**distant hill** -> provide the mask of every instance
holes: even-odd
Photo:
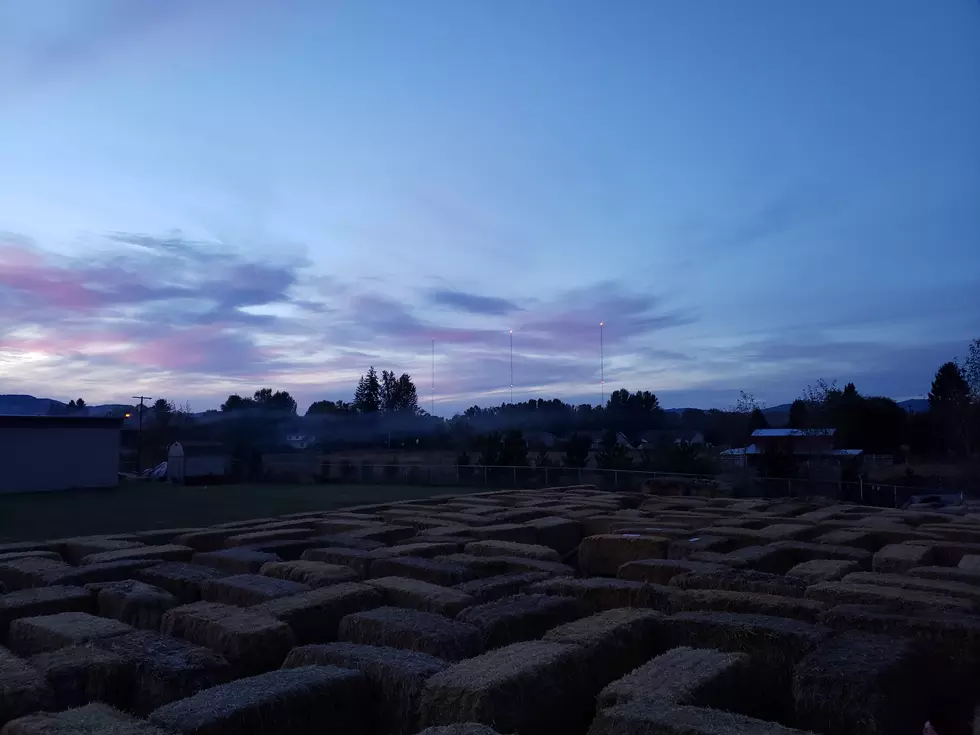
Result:
[[[52,413],[59,413],[67,410],[67,403],[47,398],[39,398],[28,395],[0,395],[0,415],[48,415]],[[129,406],[121,404],[86,405],[86,415],[99,417],[129,409]]]

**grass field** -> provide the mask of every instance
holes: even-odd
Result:
[[[121,533],[155,529],[204,526],[230,521],[272,516],[311,510],[327,510],[351,505],[428,497],[433,495],[470,493],[486,490],[482,487],[469,488],[377,485],[233,485],[206,487],[189,487],[162,483],[129,482],[115,489],[0,495],[0,543],[5,542],[108,533]]]

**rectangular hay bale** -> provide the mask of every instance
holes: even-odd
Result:
[[[925,566],[932,563],[934,556],[933,549],[929,546],[923,546],[897,543],[885,546],[875,553],[872,562],[872,571],[883,573],[903,573],[915,567]]]
[[[453,616],[476,601],[473,598],[458,590],[417,580],[400,577],[382,577],[365,582],[381,592],[386,605],[405,607],[424,612],[429,612]]]
[[[139,580],[151,585],[165,590],[174,595],[181,604],[187,604],[201,600],[201,588],[203,583],[209,580],[223,578],[224,573],[211,567],[192,563],[172,562],[165,562],[152,565],[137,571],[134,576]]]
[[[370,576],[375,577],[400,577],[409,578],[447,587],[460,584],[474,578],[475,574],[470,568],[464,565],[448,561],[406,556],[378,558],[372,562]]]
[[[82,612],[64,612],[51,615],[22,618],[12,621],[8,635],[8,645],[15,653],[28,656],[86,642],[132,632],[133,628],[119,621],[101,617]]]
[[[490,649],[537,638],[553,627],[581,617],[586,613],[583,607],[575,598],[534,594],[520,594],[498,600],[469,607],[457,615],[457,620],[477,627],[481,632],[485,648]]]
[[[847,575],[860,569],[860,565],[854,561],[827,559],[813,559],[796,565],[787,572],[785,576],[800,579],[809,584],[839,580]]]
[[[729,569],[725,565],[679,559],[646,559],[628,562],[620,567],[617,573],[619,579],[645,582],[666,585],[676,576],[685,573],[703,573],[724,572]]]
[[[249,608],[251,612],[272,617],[289,625],[299,643],[304,644],[329,642],[336,640],[340,621],[349,614],[376,608],[382,605],[382,594],[368,585],[356,583],[343,583],[328,587],[316,589],[303,593],[275,599]]]
[[[135,671],[135,665],[118,655],[100,648],[92,642],[34,655],[29,662],[44,677],[53,693],[55,708],[62,709],[82,706],[93,701],[101,701],[123,709],[129,708],[131,701],[131,684]]]
[[[622,607],[650,608],[665,611],[670,611],[670,600],[676,590],[665,586],[626,580],[597,577],[591,578],[557,577],[533,584],[526,588],[527,593],[564,596],[578,599],[590,613]]]
[[[852,604],[877,605],[890,609],[907,611],[926,610],[971,613],[976,610],[976,603],[970,599],[937,595],[927,592],[868,584],[855,584],[840,582],[828,582],[808,586],[805,596],[807,599],[818,600],[834,605]]]
[[[656,699],[640,699],[632,702],[601,710],[588,731],[588,735],[700,735],[805,735],[814,734],[772,722],[740,714],[702,707],[665,705]]]
[[[101,703],[94,703],[59,712],[42,712],[22,717],[10,723],[3,731],[4,735],[167,735],[167,732]]]
[[[162,589],[134,580],[126,580],[117,582],[99,583],[91,587],[96,596],[99,615],[121,621],[139,629],[158,630],[164,613],[179,604],[176,597]]]
[[[190,560],[194,564],[212,568],[227,575],[238,574],[252,574],[257,573],[264,563],[281,561],[277,555],[242,547],[195,553]]]
[[[525,590],[528,586],[549,578],[549,574],[542,572],[527,572],[520,573],[497,575],[473,580],[456,585],[456,589],[473,597],[477,603],[487,602],[516,594]]]
[[[175,544],[164,544],[153,546],[142,546],[133,548],[102,552],[88,555],[80,560],[81,566],[99,563],[134,560],[189,561],[195,550],[189,547]]]
[[[10,624],[15,619],[67,612],[94,612],[94,603],[92,593],[85,588],[72,586],[50,586],[24,589],[0,596],[0,642],[4,639]]]
[[[557,551],[549,547],[532,544],[524,544],[511,541],[487,540],[471,542],[465,546],[464,552],[477,556],[487,556],[492,557],[497,556],[522,557],[544,561],[559,562],[562,560]]]
[[[657,536],[644,536],[636,534],[601,534],[584,538],[578,548],[578,562],[583,574],[592,575],[615,576],[622,565],[628,562],[643,559],[666,557],[668,539]]]
[[[670,586],[682,589],[714,589],[777,595],[788,597],[803,597],[807,588],[807,583],[799,578],[748,570],[732,569],[728,571],[702,573],[694,572],[677,575],[671,579]]]
[[[338,638],[343,641],[362,644],[391,647],[419,652],[452,661],[460,660],[482,653],[484,648],[481,632],[476,626],[434,614],[394,607],[383,607],[349,615],[341,620],[338,631]]]
[[[245,574],[206,580],[201,585],[201,596],[204,601],[246,607],[259,604],[276,598],[303,593],[312,589],[309,585],[282,579],[278,579],[270,576]]]
[[[9,721],[36,711],[49,708],[55,705],[53,693],[43,676],[26,661],[16,656],[0,645],[0,728]]]
[[[765,615],[788,618],[815,623],[826,608],[826,604],[813,600],[747,592],[707,589],[705,590],[685,590],[672,598],[672,609],[678,612],[702,610]]]
[[[353,570],[346,566],[316,561],[306,561],[300,560],[285,562],[269,562],[260,569],[259,574],[277,579],[300,583],[311,588],[318,588],[340,583],[354,581],[360,578]]]

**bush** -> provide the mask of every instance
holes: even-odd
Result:
[[[471,465],[470,458],[467,452],[463,451],[456,459],[458,475],[460,479],[467,479],[472,476],[474,469]]]

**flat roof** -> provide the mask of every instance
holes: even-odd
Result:
[[[0,414],[0,428],[15,428],[32,429],[55,428],[100,428],[104,429],[117,428],[122,428],[123,422],[123,417],[101,417],[66,415],[6,415]]]

